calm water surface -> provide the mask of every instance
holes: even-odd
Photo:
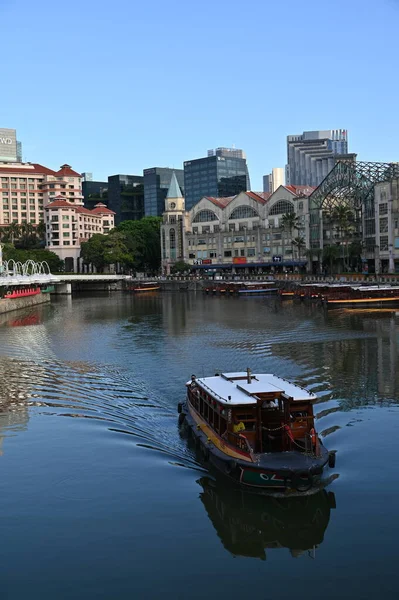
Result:
[[[0,318],[0,469],[1,524],[0,597],[6,599],[130,599],[260,598],[397,598],[399,433],[399,377],[397,373],[399,316],[395,311],[322,311],[317,307],[259,298],[211,298],[181,293],[138,297],[116,294],[110,296],[65,298],[27,313],[12,313]],[[176,403],[184,397],[184,383],[191,373],[210,375],[216,370],[243,370],[249,365],[254,371],[274,372],[305,385],[319,395],[317,426],[329,448],[337,450],[336,478],[327,490],[306,498],[271,498],[235,490],[204,468],[177,423]]]

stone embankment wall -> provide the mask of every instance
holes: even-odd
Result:
[[[38,295],[12,299],[0,299],[0,314],[3,314],[14,311],[31,307],[37,305],[50,302],[50,294],[38,294]]]

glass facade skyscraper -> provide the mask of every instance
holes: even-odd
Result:
[[[143,170],[144,194],[144,204],[145,216],[161,216],[165,209],[165,199],[170,185],[173,171],[175,174],[184,197],[184,173],[182,169],[176,169],[155,167],[147,169]]]
[[[186,210],[190,210],[203,196],[218,197],[229,197],[250,189],[250,182],[246,159],[235,156],[215,154],[207,157],[184,162],[184,178],[185,206]]]
[[[115,226],[121,222],[127,220],[140,220],[144,215],[144,188],[142,176],[122,175],[108,176],[108,208],[115,212]]]

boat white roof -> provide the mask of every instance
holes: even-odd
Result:
[[[260,393],[275,393],[283,392],[286,396],[290,397],[295,401],[315,401],[317,397],[305,389],[273,374],[251,374],[251,383],[247,383],[247,372],[234,372],[232,373],[223,373],[214,377],[197,378],[196,380],[199,386],[206,390],[210,395],[220,402],[227,405],[237,405],[254,404],[256,401],[256,395]]]

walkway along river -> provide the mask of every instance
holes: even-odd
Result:
[[[247,597],[249,589],[256,598],[396,598],[396,541],[399,531],[395,498],[399,492],[398,471],[399,376],[397,372],[399,317],[394,310],[338,310],[327,313],[315,306],[269,298],[216,298],[198,294],[163,294],[141,297],[117,292],[96,297],[61,297],[48,304],[0,316],[0,421],[2,536],[0,567],[2,598],[25,599],[34,593],[42,599],[197,598]],[[215,370],[238,371],[248,366],[258,372],[274,372],[310,388],[321,397],[316,409],[318,426],[330,448],[337,451],[336,479],[319,495],[301,498],[265,498],[232,489],[226,482],[207,472],[177,424],[176,405],[184,397],[184,383],[191,374],[212,374]]]

